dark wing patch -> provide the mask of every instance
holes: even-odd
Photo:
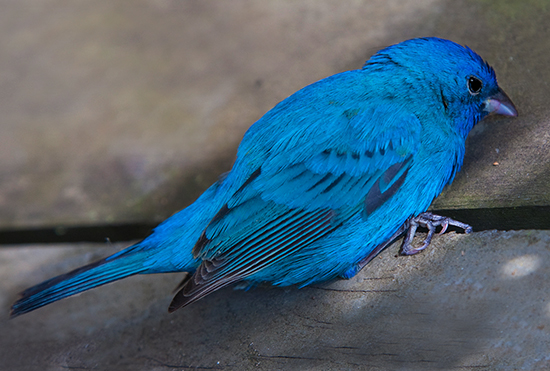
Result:
[[[381,175],[371,188],[365,197],[364,206],[364,216],[367,216],[373,212],[386,202],[390,197],[396,193],[403,183],[408,172],[412,157],[410,155],[405,161],[393,164]]]

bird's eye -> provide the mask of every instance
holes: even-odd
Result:
[[[468,86],[469,92],[473,95],[477,95],[481,90],[483,85],[481,81],[477,77],[473,76],[470,76],[468,79]]]

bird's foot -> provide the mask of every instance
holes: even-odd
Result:
[[[342,278],[349,279],[356,275],[360,271],[376,256],[384,249],[392,243],[404,233],[406,233],[402,246],[401,255],[413,255],[423,250],[429,246],[438,226],[442,228],[438,234],[443,234],[447,229],[449,225],[463,229],[467,234],[472,232],[472,227],[465,223],[446,217],[433,214],[425,211],[414,218],[410,218],[387,240],[379,245],[357,264],[349,269],[341,275]],[[422,245],[418,248],[413,247],[411,243],[419,226],[424,227],[428,229],[428,234]]]
[[[437,234],[443,234],[447,229],[449,225],[457,227],[464,230],[465,233],[471,233],[473,230],[470,225],[442,216],[433,214],[429,212],[424,212],[413,218],[408,219],[405,225],[407,225],[408,229],[403,242],[401,253],[403,255],[413,255],[423,250],[429,246],[434,235],[437,227],[441,227],[443,229]],[[428,229],[428,235],[420,247],[412,247],[412,241],[419,226],[424,227]]]

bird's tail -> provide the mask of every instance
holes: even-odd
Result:
[[[11,318],[24,314],[56,301],[96,287],[102,285],[133,275],[141,273],[146,273],[148,269],[143,266],[141,254],[131,247],[118,253],[106,258],[53,278],[42,283],[27,289],[20,294],[22,296],[12,306],[10,314]]]

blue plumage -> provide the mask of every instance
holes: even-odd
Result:
[[[410,227],[423,223],[431,229],[458,222],[424,213],[432,201],[453,178],[462,165],[466,137],[476,123],[490,113],[517,116],[514,106],[498,86],[493,69],[471,50],[449,41],[435,38],[424,38],[406,41],[379,51],[361,69],[338,74],[319,81],[300,90],[277,105],[253,125],[244,136],[233,168],[191,205],[160,224],[147,239],[108,258],[52,279],[25,291],[12,308],[12,316],[28,312],[67,296],[134,274],[184,271],[192,273],[172,302],[170,311],[195,301],[224,286],[241,281],[251,284],[266,282],[275,285],[307,285],[341,276],[348,278],[355,274],[390,241]],[[409,245],[411,232],[405,240],[404,253],[415,253],[428,245],[431,233],[426,244],[416,249]]]

